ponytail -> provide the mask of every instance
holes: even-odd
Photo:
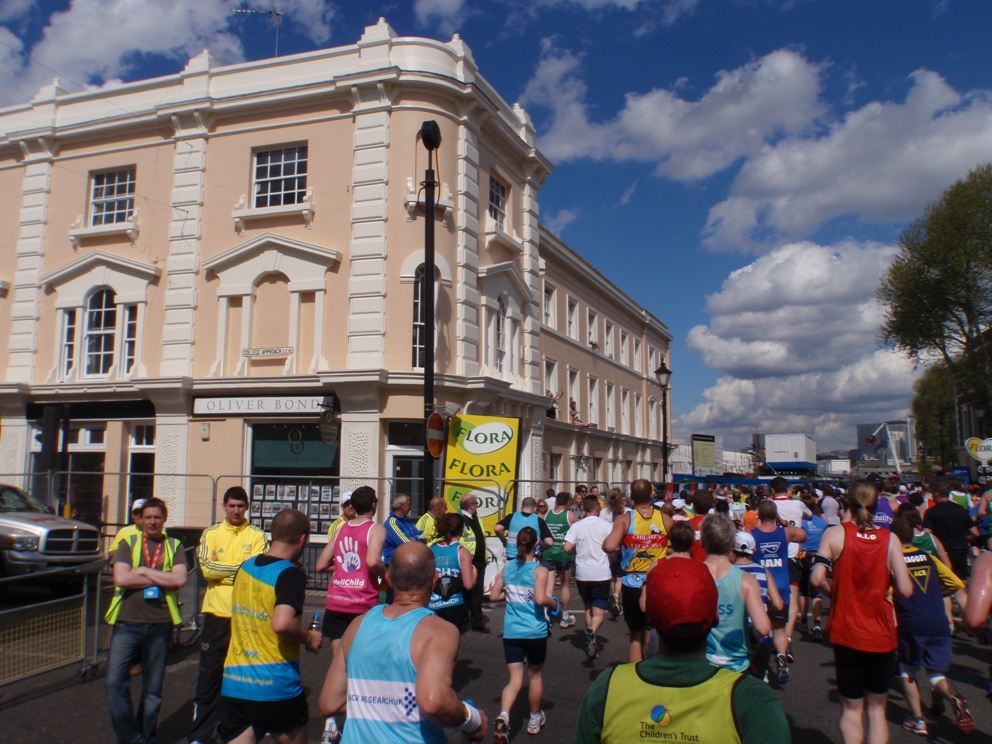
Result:
[[[873,527],[873,518],[877,509],[879,497],[878,492],[874,485],[865,480],[858,480],[853,483],[847,495],[852,519],[860,532]]]
[[[531,527],[524,527],[517,533],[517,554],[516,558],[518,562],[525,563],[529,557],[533,554],[537,541],[537,532]]]

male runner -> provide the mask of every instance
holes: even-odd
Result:
[[[749,532],[739,532],[735,535],[732,559],[734,565],[751,574],[759,584],[764,609],[769,613],[769,605],[774,610],[780,612],[784,609],[784,604],[769,570],[752,561],[757,546],[754,539]],[[773,647],[771,631],[762,636],[753,638],[757,646],[751,658],[749,673],[760,679],[765,679]],[[674,542],[675,529],[672,536]]]
[[[506,559],[510,560],[515,558],[517,554],[516,539],[520,530],[527,526],[534,528],[538,535],[537,555],[540,555],[541,549],[550,547],[555,543],[552,534],[545,520],[535,513],[537,502],[533,497],[525,497],[520,504],[520,511],[508,515],[499,521],[494,528],[497,537],[505,541]]]
[[[925,667],[930,682],[932,699],[931,712],[937,716],[944,708],[943,699],[951,701],[956,713],[956,724],[966,735],[974,729],[975,723],[963,698],[952,681],[945,677],[951,663],[952,643],[950,628],[946,621],[942,595],[955,592],[964,586],[952,571],[913,545],[914,528],[905,518],[897,517],[891,524],[891,530],[901,541],[903,557],[913,582],[913,594],[910,598],[894,597],[897,622],[898,656],[905,695],[912,714],[902,725],[914,734],[925,736],[929,734],[926,722],[923,718],[921,700],[916,678],[921,666]]]
[[[640,593],[648,571],[659,561],[665,557],[668,547],[668,533],[673,523],[672,518],[664,514],[652,504],[652,486],[645,478],[632,482],[630,491],[634,509],[621,515],[614,521],[609,536],[604,540],[603,549],[606,554],[621,549],[621,567],[623,571],[621,597],[624,615],[630,636],[628,655],[630,663],[642,662],[648,638],[648,622],[646,613],[640,609]]]
[[[219,736],[227,744],[254,744],[269,734],[279,744],[307,744],[308,700],[300,682],[299,657],[301,644],[314,654],[320,649],[322,634],[300,626],[306,591],[306,576],[298,564],[309,538],[310,522],[306,515],[296,509],[284,509],[277,514],[271,524],[272,544],[267,553],[247,559],[236,574],[232,591],[231,641],[224,669]]]
[[[460,639],[459,629],[430,612],[427,607],[436,576],[434,556],[426,546],[411,541],[395,549],[387,576],[394,597],[391,604],[376,606],[349,627],[329,668],[320,697],[320,711],[329,717],[347,710],[348,718],[343,730],[342,744],[364,744],[395,741],[441,744],[447,741],[443,727],[458,728],[475,741],[484,739],[489,726],[485,712],[459,700],[451,684]]]
[[[799,558],[800,545],[791,541],[788,546],[788,570],[790,587],[788,592],[782,596],[784,601],[788,597],[788,616],[785,630],[786,644],[786,655],[788,663],[794,662],[791,647],[792,637],[798,614],[799,604],[798,600],[800,571]],[[777,509],[780,520],[785,524],[800,528],[802,518],[812,516],[808,508],[801,502],[790,495],[787,480],[779,476],[772,479],[769,485],[772,493],[772,500]]]
[[[199,555],[200,570],[208,586],[201,607],[204,623],[201,639],[201,651],[194,698],[193,725],[187,737],[188,744],[213,743],[215,729],[220,719],[219,702],[225,662],[231,637],[231,607],[234,579],[243,562],[249,558],[267,552],[268,542],[264,531],[249,524],[247,517],[249,501],[246,489],[235,485],[225,492],[223,498],[224,520],[203,531],[200,542]]]
[[[828,525],[820,514],[820,508],[816,501],[810,497],[802,501],[812,513],[811,518],[803,518],[801,526],[807,534],[807,539],[802,545],[800,556],[799,602],[799,624],[807,628],[807,614],[812,616],[811,633],[814,641],[818,642],[823,638],[820,623],[822,616],[822,599],[820,593],[810,582],[814,557],[818,551],[821,538]]]
[[[541,565],[548,569],[546,592],[548,596],[554,595],[556,575],[561,583],[560,597],[562,605],[562,615],[559,626],[564,629],[575,625],[575,618],[568,610],[571,597],[570,583],[576,558],[564,548],[566,534],[572,525],[577,521],[569,507],[571,496],[565,491],[556,495],[554,508],[544,515],[544,519],[553,537],[553,545],[541,554]]]
[[[791,598],[791,583],[788,562],[788,553],[791,543],[802,543],[807,537],[805,530],[786,523],[784,527],[776,503],[772,500],[764,500],[759,505],[757,526],[750,532],[756,543],[756,559],[764,567],[769,569],[784,603],[787,597]],[[786,684],[789,680],[788,662],[787,658],[788,644],[786,626],[789,615],[789,604],[781,611],[773,610],[769,612],[772,623],[774,645],[777,653],[777,680],[780,685]]]
[[[611,574],[609,559],[602,546],[604,541],[612,532],[612,525],[599,518],[601,507],[597,497],[590,495],[583,500],[584,518],[571,526],[564,538],[564,551],[575,556],[576,580],[578,590],[584,604],[585,614],[586,653],[589,658],[595,658],[598,654],[597,633],[603,622],[610,592]]]

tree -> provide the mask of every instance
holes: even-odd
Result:
[[[881,328],[882,340],[886,346],[903,351],[916,363],[927,363],[936,357],[942,359],[954,382],[955,392],[977,408],[991,412],[989,382],[992,377],[992,227],[992,163],[978,167],[953,185],[902,233],[899,243],[900,251],[881,281],[877,296],[885,311],[885,320]]]
[[[927,455],[937,463],[940,469],[945,469],[953,464],[953,453],[957,443],[957,431],[955,409],[955,386],[953,376],[945,364],[939,362],[926,368],[922,376],[917,379],[913,386],[915,393],[911,406],[916,423],[916,436],[919,443],[926,447]]]

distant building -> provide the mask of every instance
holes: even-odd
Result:
[[[905,420],[857,424],[857,447],[853,465],[857,473],[864,474],[873,472],[889,474],[896,474],[913,470],[918,454],[915,432],[915,420],[911,417]]]

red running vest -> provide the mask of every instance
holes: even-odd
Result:
[[[832,643],[868,653],[889,653],[898,646],[893,605],[886,599],[890,583],[887,561],[890,531],[882,528],[860,532],[854,523],[843,523],[845,539],[841,555],[833,562],[833,582],[828,634]]]

